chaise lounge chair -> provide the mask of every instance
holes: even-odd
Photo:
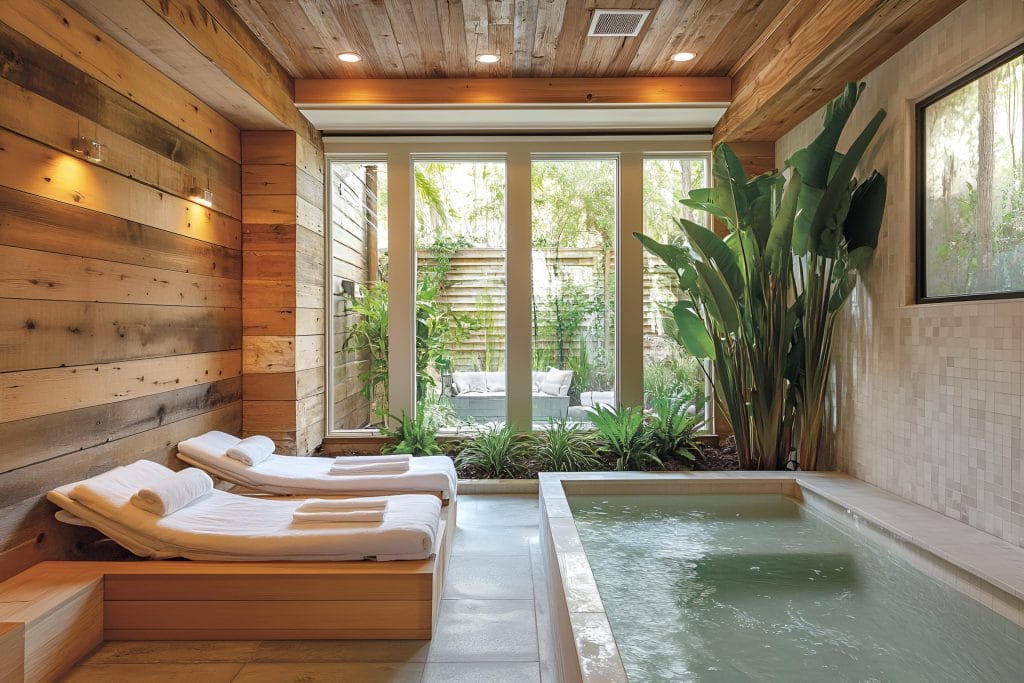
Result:
[[[228,449],[239,443],[240,438],[218,431],[212,431],[178,443],[178,457],[185,462],[204,470],[222,480],[260,492],[278,495],[386,495],[400,493],[432,493],[448,500],[456,494],[457,476],[452,460],[446,456],[424,456],[411,458],[409,470],[401,474],[350,475],[340,476],[328,474],[333,462],[332,458],[271,455],[269,459],[254,466],[248,466],[226,455]]]
[[[212,561],[285,561],[422,560],[433,555],[441,527],[441,501],[433,495],[399,495],[388,498],[383,522],[297,524],[292,517],[303,500],[271,500],[242,496],[215,489],[191,504],[164,517],[145,511],[130,502],[133,495],[174,472],[156,462],[141,460],[85,480],[61,486],[48,493],[47,498],[62,509],[56,517],[63,522],[95,528],[138,556],[156,559],[182,558]]]

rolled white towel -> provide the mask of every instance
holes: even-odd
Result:
[[[187,468],[157,481],[147,488],[141,489],[131,497],[130,502],[137,507],[161,517],[167,516],[208,496],[214,489],[213,481],[207,473],[197,468]]]
[[[382,508],[374,510],[358,510],[327,512],[302,512],[297,510],[293,514],[293,522],[302,524],[321,523],[353,523],[382,522],[386,511]]]
[[[295,509],[300,512],[334,512],[358,510],[382,510],[386,508],[389,499],[382,497],[371,497],[367,498],[327,499],[308,499]]]
[[[249,466],[254,466],[270,458],[275,449],[275,444],[269,437],[258,435],[243,439],[233,446],[227,449],[226,455]]]
[[[335,457],[333,464],[339,466],[386,463],[404,463],[408,464],[411,460],[411,454],[394,454],[390,455],[343,456]]]
[[[409,462],[398,462],[396,463],[371,463],[363,465],[333,465],[328,472],[332,475],[372,475],[401,474],[409,471]]]

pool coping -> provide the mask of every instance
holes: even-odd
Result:
[[[891,551],[898,553],[919,569],[953,587],[1019,625],[1024,626],[1024,549],[845,474],[830,472],[805,473],[740,471],[734,472],[653,473],[627,472],[540,473],[540,541],[543,561],[548,575],[550,611],[556,647],[559,681],[624,682],[628,681],[600,595],[566,498],[567,494],[737,494],[776,493],[793,497],[812,507],[829,509],[833,517],[864,532]]]

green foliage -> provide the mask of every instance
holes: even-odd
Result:
[[[381,453],[408,453],[415,456],[436,455],[443,452],[436,439],[438,424],[428,417],[421,414],[417,419],[411,418],[403,412],[401,418],[394,418],[399,422],[396,428],[381,427],[381,433],[388,438],[395,440],[395,443],[386,445],[382,448]]]
[[[545,429],[536,438],[534,453],[543,471],[571,472],[593,470],[601,464],[597,453],[594,435],[579,424],[562,417],[558,419],[551,419]]]
[[[822,443],[822,426],[835,316],[856,285],[858,271],[868,264],[877,242],[885,196],[885,178],[876,173],[860,184],[853,177],[854,171],[881,123],[884,111],[876,114],[844,155],[835,147],[864,86],[851,84],[827,107],[824,128],[810,146],[795,153],[786,164],[792,170],[788,181],[776,171],[748,179],[738,158],[727,145],[718,145],[713,156],[714,188],[693,190],[683,204],[723,220],[730,234],[724,238],[687,218],[676,219],[684,239],[661,243],[637,232],[636,237],[674,272],[682,295],[672,309],[677,341],[696,357],[713,360],[716,402],[734,428],[741,469],[775,469],[787,462],[794,429],[798,430],[801,467],[814,470]]]
[[[635,406],[621,406],[617,409],[602,405],[598,405],[591,410],[590,419],[597,429],[598,437],[603,447],[616,458],[616,470],[642,470],[663,464],[657,455],[652,452],[650,440],[645,424],[643,411]]]
[[[647,433],[651,452],[662,462],[670,458],[686,459],[692,462],[699,449],[695,438],[703,422],[704,412],[701,403],[696,404],[697,409],[694,415],[688,414],[689,403],[677,397],[663,395],[653,397],[650,402],[650,412],[647,419]]]
[[[509,425],[487,427],[464,441],[461,448],[455,459],[456,465],[460,467],[468,466],[477,469],[487,477],[496,478],[515,478],[524,468],[533,440],[532,436],[517,432]]]

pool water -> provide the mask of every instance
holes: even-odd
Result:
[[[1024,629],[964,595],[919,571],[905,560],[817,512],[780,495],[661,495],[570,496],[570,505],[630,681],[876,681],[915,682],[1024,681]]]

